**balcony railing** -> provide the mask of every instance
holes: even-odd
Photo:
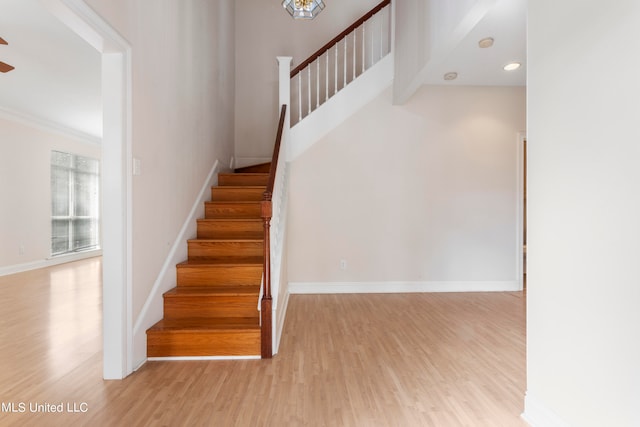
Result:
[[[391,48],[391,13],[390,0],[384,0],[304,61],[290,72],[291,111],[291,126],[296,124],[390,52]]]

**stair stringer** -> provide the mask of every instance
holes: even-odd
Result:
[[[288,278],[285,267],[285,253],[288,205],[289,171],[289,162],[283,162],[278,176],[277,185],[274,195],[278,197],[276,208],[271,225],[271,258],[272,262],[271,267],[271,277],[273,298],[272,317],[272,344],[273,354],[277,354],[284,325],[289,296],[288,289]]]
[[[299,122],[291,127],[290,134],[289,149],[287,160],[292,161],[298,157],[322,138],[375,98],[392,84],[394,72],[394,57],[392,51],[375,64]]]
[[[272,198],[272,215],[270,223],[270,244],[272,308],[271,316],[272,322],[272,355],[277,354],[283,330],[289,298],[288,281],[286,266],[286,239],[290,164],[285,155],[290,144],[290,128],[285,124],[282,136],[279,159],[277,166]],[[264,277],[263,277],[257,306],[258,312],[262,309],[261,304],[264,288]],[[285,123],[289,123],[289,110],[286,114]],[[284,98],[288,99],[288,93]]]

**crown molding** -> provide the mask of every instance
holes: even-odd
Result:
[[[57,134],[62,136],[71,138],[83,142],[100,145],[102,142],[102,138],[83,132],[68,127],[42,118],[2,107],[0,107],[0,118],[18,123],[40,130]]]

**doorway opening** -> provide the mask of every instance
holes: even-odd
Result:
[[[527,140],[525,132],[519,132],[517,137],[516,160],[517,203],[516,228],[516,280],[518,281],[520,290],[526,290],[526,269],[527,235]]]
[[[523,288],[526,292],[526,277],[527,272],[526,267],[527,245],[527,141],[526,136],[522,142],[523,159],[522,163],[523,171],[523,192],[522,196],[523,210],[523,231],[522,235],[523,243],[522,251],[523,253],[522,257],[523,273],[522,271]]]
[[[132,291],[131,262],[132,185],[129,172],[131,168],[131,47],[119,34],[82,0],[47,0],[42,3],[55,16],[102,55],[103,138],[102,143],[102,186],[103,274],[102,281],[103,295],[103,378],[108,379],[122,379],[132,372],[133,347],[131,295]]]

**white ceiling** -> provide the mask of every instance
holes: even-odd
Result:
[[[10,45],[0,47],[0,60],[15,66],[15,70],[0,76],[0,114],[53,125],[85,134],[95,140],[102,137],[100,54],[41,6],[37,0],[0,0],[0,34]],[[426,84],[484,85],[526,85],[526,0],[465,0],[463,5],[468,13],[459,15],[459,21],[454,21],[448,34],[431,30],[432,37],[440,42],[440,49],[432,47],[431,59],[421,76]],[[480,49],[477,42],[484,37],[493,37],[496,41],[492,48]],[[522,67],[516,72],[506,72],[501,68],[510,61],[522,62]],[[444,0],[434,0],[438,9],[450,12],[452,5]],[[448,72],[458,72],[458,78],[451,82],[444,82],[443,75]]]
[[[437,33],[435,38],[444,49],[433,49],[431,60],[423,72],[423,81],[428,84],[479,85],[514,86],[526,86],[526,20],[527,0],[466,0],[468,7],[458,18],[448,33],[443,34]],[[478,41],[489,36],[495,40],[493,47],[484,49],[478,47]],[[522,66],[516,71],[508,72],[503,70],[504,65],[511,62],[519,62]],[[458,79],[446,83],[442,77],[449,72],[458,72]],[[446,0],[433,0],[441,3]]]
[[[87,135],[93,139],[102,137],[101,78],[101,59],[100,54],[41,6],[37,0],[0,0],[0,36],[8,42],[9,46],[0,46],[0,60],[14,66],[16,70],[0,75],[0,113],[8,116],[70,130]]]

